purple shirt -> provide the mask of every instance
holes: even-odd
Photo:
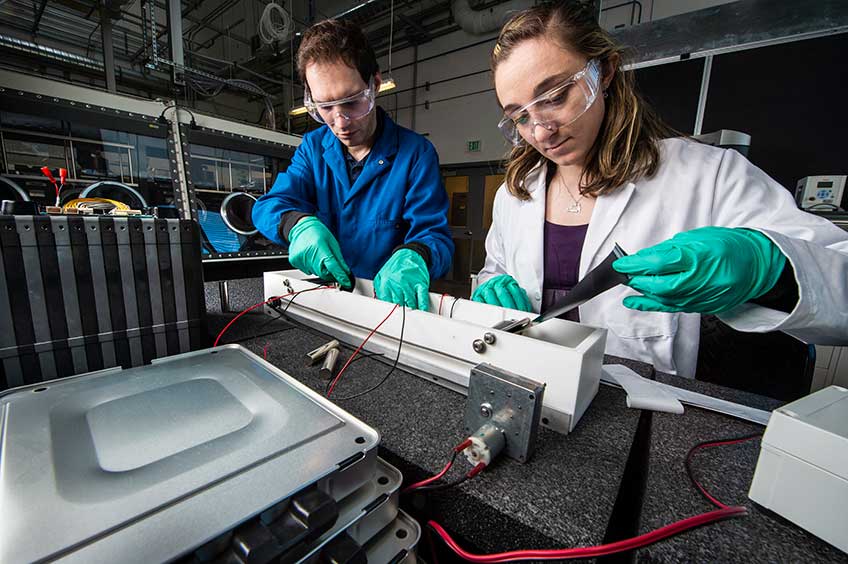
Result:
[[[543,296],[541,310],[546,311],[549,307],[568,293],[579,280],[579,268],[583,244],[586,236],[588,225],[564,226],[545,221],[544,230],[544,269]],[[578,309],[574,309],[561,317],[573,321],[579,321]]]

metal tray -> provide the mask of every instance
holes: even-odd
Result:
[[[7,391],[0,396],[0,458],[4,462],[0,479],[0,561],[13,562],[63,558],[82,561],[148,562],[170,560],[212,539],[272,505],[315,483],[338,501],[363,485],[375,474],[378,433],[241,346],[233,345],[165,358],[145,367],[107,370]]]
[[[421,533],[420,525],[411,517],[403,511],[399,510],[397,517],[390,525],[382,530],[366,547],[367,558],[369,563],[413,564],[417,563],[417,545],[420,539]]]
[[[338,535],[344,532],[360,545],[364,545],[383,529],[394,521],[398,514],[399,491],[403,478],[399,471],[382,459],[378,459],[377,470],[371,481],[339,503],[339,517],[334,527],[309,546],[301,551],[302,555],[298,561],[311,563],[320,561],[321,550]]]

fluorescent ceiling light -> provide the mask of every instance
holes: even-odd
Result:
[[[389,77],[381,83],[378,93],[382,93],[391,90],[397,87],[396,83],[394,79]]]

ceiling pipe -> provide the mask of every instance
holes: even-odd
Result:
[[[469,0],[453,0],[451,8],[455,21],[466,32],[475,35],[483,35],[499,30],[510,16],[516,12],[530,8],[535,5],[534,0],[511,0],[502,4],[480,10],[474,10],[471,6]]]
[[[65,51],[9,36],[0,34],[0,47],[18,52],[53,60],[103,73],[103,66],[101,62],[90,58],[78,55]]]

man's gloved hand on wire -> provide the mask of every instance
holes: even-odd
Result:
[[[529,312],[532,312],[532,306],[525,290],[521,288],[516,280],[509,275],[503,274],[492,278],[477,287],[472,296],[473,301]]]
[[[786,257],[770,239],[758,231],[742,228],[704,227],[680,233],[668,240],[615,261],[612,267],[617,271],[631,276],[628,285],[645,295],[627,297],[622,301],[626,307],[642,311],[681,312],[715,314],[728,311],[744,303],[762,296],[774,287],[786,265]]]
[[[315,216],[306,216],[297,222],[289,233],[289,262],[296,268],[308,274],[316,275],[324,280],[337,282],[343,287],[348,289],[352,286],[349,267],[344,260],[338,242],[331,232]]]
[[[429,310],[429,290],[430,278],[428,269],[425,259],[417,252],[408,248],[401,248],[394,252],[381,268],[374,279],[374,287],[377,298],[381,300],[425,311]]]

